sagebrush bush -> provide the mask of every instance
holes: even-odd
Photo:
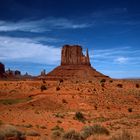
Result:
[[[34,131],[27,131],[26,134],[28,136],[40,136],[40,134],[38,132]]]
[[[56,88],[56,91],[59,91],[60,89],[60,87],[58,85]]]
[[[132,108],[128,108],[128,112],[132,113],[131,112],[134,110]]]
[[[121,84],[117,84],[117,87],[122,88],[124,86]]]
[[[41,91],[47,90],[47,87],[45,85],[41,85],[41,89],[40,87]]]
[[[120,133],[120,134],[112,136],[110,139],[111,140],[133,140],[133,135],[129,132],[125,130]]]
[[[79,133],[74,130],[70,130],[66,132],[65,132],[62,137],[62,140],[84,140],[84,138],[79,134],[81,133]]]
[[[59,130],[56,130],[52,131],[51,135],[51,139],[53,140],[57,140],[61,138],[62,137],[63,131]]]
[[[64,118],[65,115],[62,113],[57,113],[55,114],[54,115],[54,116],[60,118]]]
[[[79,112],[76,112],[74,118],[82,122],[86,121],[85,120],[85,118],[83,114],[84,113]]]
[[[67,104],[68,102],[67,103],[66,99],[62,99],[62,103],[63,103]]]
[[[63,79],[59,79],[59,82],[62,83],[63,83]]]
[[[57,124],[56,126],[51,129],[52,130],[51,137],[53,140],[59,140],[61,138],[63,133],[64,133],[64,129],[63,128],[58,126]]]
[[[136,84],[136,88],[139,88],[140,87],[138,83]]]
[[[92,126],[87,126],[83,127],[80,133],[81,136],[85,139],[86,139],[92,135],[93,134],[93,130]]]
[[[63,132],[65,130],[63,128],[58,126],[57,124],[56,126],[51,129],[52,131],[59,130]]]
[[[93,136],[95,134],[100,134],[98,135],[102,134],[109,135],[109,133],[108,129],[103,126],[96,124],[98,125],[93,125],[92,128],[93,132]]]
[[[1,125],[0,128],[0,140],[5,140],[9,139],[10,140],[12,138],[16,139],[17,140],[25,140],[26,138],[24,133],[18,130],[15,126],[11,125]]]
[[[102,79],[101,78],[100,83],[102,83],[106,82],[106,79]]]
[[[102,134],[106,135],[109,135],[109,133],[108,129],[102,126],[98,125],[94,125],[92,126],[87,126],[83,127],[80,133],[83,138],[86,139],[92,135],[104,135]]]
[[[100,86],[105,87],[105,84],[103,83],[100,84],[102,85]]]

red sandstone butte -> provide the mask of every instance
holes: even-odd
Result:
[[[69,45],[65,45],[64,47],[63,45],[61,56],[61,65],[89,65],[90,67],[90,62],[88,52],[88,48],[86,51],[86,57],[84,54],[83,56],[82,47],[78,45],[71,46]]]
[[[108,76],[106,76],[101,73],[97,71],[92,67],[91,68],[90,60],[88,52],[88,48],[86,51],[86,55],[84,55],[82,51],[82,47],[78,45],[65,45],[62,47],[61,56],[61,65],[57,67],[46,75],[45,78],[49,80],[54,80],[63,79],[70,80],[68,79],[85,80],[92,80],[102,78],[108,78]]]

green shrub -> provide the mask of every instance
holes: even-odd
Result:
[[[121,84],[117,84],[117,87],[122,88],[124,86]]]
[[[46,126],[43,125],[39,127],[42,129],[47,129]]]
[[[45,85],[46,82],[45,79],[42,79],[42,81]]]
[[[108,129],[103,126],[98,125],[94,125],[93,127],[92,125],[93,135],[96,134],[100,135],[101,134],[109,135],[109,133]]]
[[[60,87],[56,87],[56,91],[59,91],[60,89]]]
[[[64,118],[65,115],[61,113],[57,113],[53,116],[60,118]]]
[[[63,128],[58,126],[57,124],[56,126],[51,129],[52,130],[51,137],[53,140],[57,140],[62,137],[63,132],[64,134],[64,129]]]
[[[83,127],[80,133],[81,136],[85,139],[86,139],[93,134],[93,130],[92,126],[86,126],[84,127]]]
[[[64,132],[64,129],[63,128],[58,126],[57,124],[56,126],[51,129],[52,131],[59,130],[63,132]]]
[[[102,85],[100,86],[105,87],[105,84],[103,83],[100,84]]]
[[[41,85],[41,89],[40,87],[41,91],[47,90],[47,87],[45,85]]]
[[[12,138],[18,140],[25,140],[26,138],[24,133],[18,130],[15,126],[11,125],[1,125],[0,128],[0,140],[5,140],[9,139],[10,140]]]
[[[136,88],[139,88],[140,87],[138,83],[136,84]]]
[[[37,132],[32,130],[33,131],[27,131],[26,134],[28,136],[39,136],[41,135]]]
[[[110,140],[133,140],[133,135],[129,132],[125,130],[123,131],[119,134],[111,137]]]
[[[69,130],[69,131],[63,134],[62,139],[63,140],[84,140],[84,138],[79,134],[81,133],[79,133],[74,130]]]
[[[128,112],[132,113],[130,112],[132,112],[132,108],[128,108]]]
[[[27,128],[31,128],[34,127],[30,124],[25,124],[27,125],[22,125]]]
[[[67,104],[68,102],[64,99],[62,99],[62,103],[63,103]]]
[[[80,112],[76,112],[75,115],[75,117],[74,118],[82,122],[86,121],[85,120],[85,119],[84,115]]]
[[[102,83],[106,82],[106,79],[102,79],[101,78],[100,83]]]
[[[54,130],[56,131],[52,131],[51,135],[51,139],[53,140],[57,140],[61,138],[63,133],[61,130]]]
[[[98,106],[97,108],[97,105],[94,105],[94,109],[97,110]]]
[[[63,79],[59,79],[59,82],[62,83],[63,83]]]
[[[27,102],[33,99],[31,98],[33,97],[26,97],[28,98],[24,98],[14,99],[2,99],[0,100],[0,104],[9,105],[11,105],[19,103]]]
[[[103,135],[101,134],[109,135],[109,131],[104,127],[99,125],[95,125],[91,126],[87,126],[83,127],[80,133],[81,136],[85,139],[86,139],[92,135]]]

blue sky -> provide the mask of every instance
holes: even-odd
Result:
[[[6,66],[8,68],[21,70],[22,74],[26,72],[35,75],[39,75],[41,70],[45,69],[48,72],[60,64],[61,47],[65,44],[78,44],[82,46],[84,51],[88,47],[92,66],[97,70],[111,77],[116,78],[140,77],[140,7],[140,0],[0,0],[0,62],[3,62]]]

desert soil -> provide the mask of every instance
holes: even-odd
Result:
[[[52,129],[57,126],[62,127],[66,132],[70,129],[74,129],[79,132],[84,126],[88,126],[96,124],[100,124],[109,130],[110,134],[109,136],[101,136],[96,139],[107,140],[123,130],[126,130],[134,135],[135,139],[140,139],[140,80],[121,80],[109,79],[105,81],[60,81],[46,81],[38,80],[34,81],[30,80],[22,81],[0,81],[0,124],[11,124],[15,126],[20,130],[26,133],[33,131],[38,133],[38,136],[27,136],[27,140],[51,140]],[[75,112],[81,112],[86,120],[82,121],[75,118]],[[89,137],[90,140],[94,139],[93,137]],[[42,91],[41,88],[43,85],[46,89],[42,88]]]

